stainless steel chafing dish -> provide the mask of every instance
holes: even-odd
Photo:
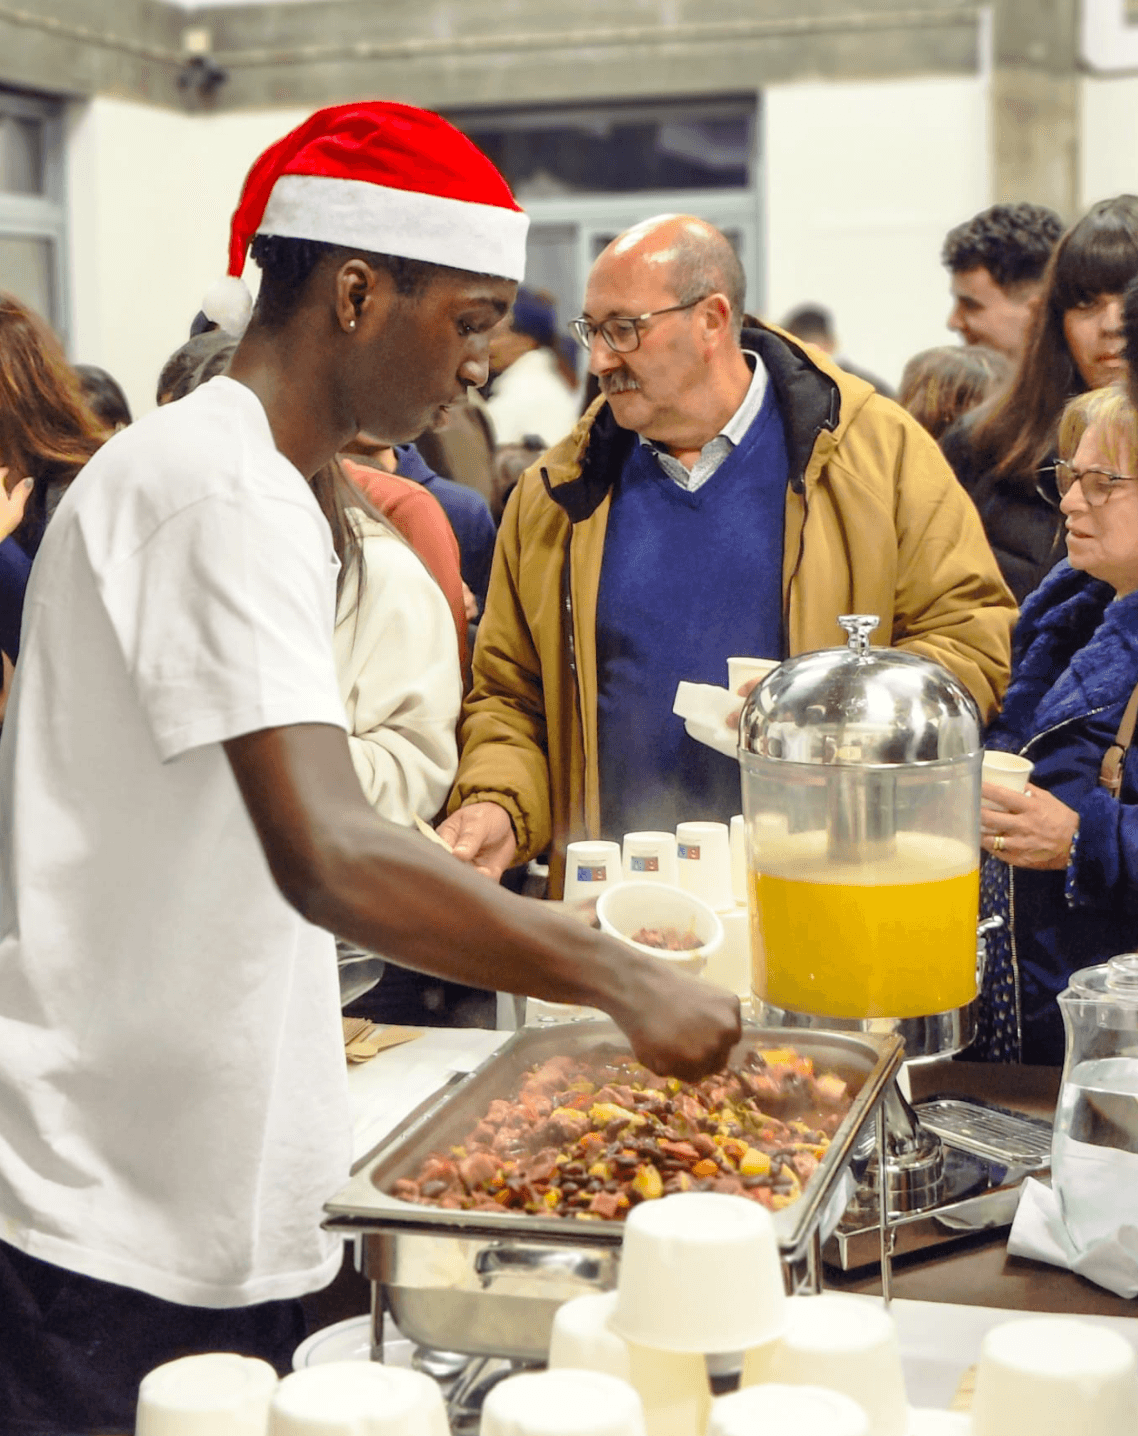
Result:
[[[521,1030],[504,1048],[393,1135],[359,1166],[350,1182],[327,1207],[329,1229],[363,1237],[364,1271],[373,1283],[373,1350],[381,1350],[384,1310],[389,1311],[401,1331],[419,1345],[476,1356],[507,1356],[519,1361],[545,1361],[554,1311],[567,1298],[615,1287],[624,1224],[525,1214],[452,1211],[406,1203],[388,1194],[396,1179],[414,1175],[427,1155],[461,1143],[494,1098],[510,1096],[528,1068],[556,1055],[581,1056],[600,1046],[628,1047],[620,1031],[605,1020]],[[788,1286],[805,1266],[816,1272],[820,1222],[833,1197],[844,1204],[843,1175],[888,1083],[900,1065],[904,1047],[897,1036],[800,1031],[789,1040],[820,1069],[839,1072],[854,1095],[852,1106],[799,1201],[774,1215]],[[730,1059],[735,1062],[754,1046],[786,1046],[786,1032],[748,1027]]]

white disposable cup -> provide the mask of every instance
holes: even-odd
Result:
[[[867,1412],[874,1436],[905,1436],[910,1421],[896,1327],[892,1317],[872,1298],[830,1294],[790,1298],[785,1329],[765,1361],[765,1380],[788,1385],[819,1386],[844,1393]],[[743,1381],[748,1381],[748,1364],[745,1356]]]
[[[1005,1436],[1012,1431],[1030,1432],[1034,1436],[1072,1436],[1076,1433],[1091,1433],[1095,1436],[1132,1436],[1138,1426],[1138,1398],[1135,1353],[1129,1342],[1112,1330],[1067,1317],[1035,1317],[1006,1322],[989,1331],[982,1343],[972,1410],[972,1436]]]
[[[676,836],[670,832],[642,831],[626,834],[623,839],[622,868],[625,881],[653,881],[678,886]]]
[[[438,1385],[422,1373],[372,1362],[344,1361],[325,1363],[300,1370],[282,1379],[270,1406],[267,1436],[449,1436],[449,1425]]]
[[[549,1356],[550,1369],[577,1368],[603,1372],[631,1382],[644,1404],[646,1425],[653,1436],[702,1436],[710,1407],[710,1392],[705,1361],[701,1355],[665,1352],[626,1341],[612,1330],[609,1321],[618,1296],[614,1292],[579,1297],[563,1304],[555,1314]]]
[[[622,881],[620,844],[609,841],[575,841],[567,846],[564,892],[565,900],[596,898],[604,891]]]
[[[993,750],[984,752],[982,762],[982,780],[1021,793],[1025,791],[1029,778],[1034,766],[1033,762],[1016,754]]]
[[[746,829],[744,816],[740,814],[732,817],[730,823],[731,883],[735,904],[748,904],[746,852]]]
[[[742,999],[750,997],[752,976],[750,914],[746,907],[737,905],[734,910],[718,914],[724,935],[723,945],[707,959],[702,974],[703,978],[734,993]]]
[[[601,894],[597,904],[596,914],[601,930],[620,939],[636,949],[694,974],[701,974],[707,962],[716,956],[723,945],[724,933],[720,916],[696,896],[677,887],[651,882],[626,882]],[[667,951],[636,942],[631,935],[644,927],[653,928],[673,927],[682,932],[693,930],[700,941],[698,948],[677,951]]]
[[[771,1385],[750,1387],[713,1400],[705,1436],[764,1436],[768,1433],[787,1432],[797,1436],[870,1436],[871,1428],[868,1416],[858,1404],[842,1393],[818,1387]]]
[[[637,1205],[630,1211],[625,1227],[616,1306],[611,1319],[612,1328],[629,1341],[667,1351],[707,1354],[740,1351],[767,1341],[782,1333],[786,1301],[774,1223],[768,1210],[746,1198],[714,1193],[681,1193]]]
[[[733,695],[737,695],[739,687],[745,682],[755,679],[761,680],[781,664],[779,660],[736,656],[727,658],[728,689]]]
[[[499,1382],[487,1395],[482,1410],[480,1436],[645,1436],[645,1422],[642,1402],[633,1387],[627,1382],[609,1374],[582,1369],[566,1368],[518,1375]]]
[[[279,1382],[275,1370],[265,1361],[229,1353],[206,1353],[176,1359],[151,1370],[140,1383],[135,1428],[136,1436],[264,1436],[270,1403]]]
[[[728,824],[714,822],[683,822],[676,827],[679,886],[694,894],[716,911],[728,911],[736,905],[732,889],[730,839]]]

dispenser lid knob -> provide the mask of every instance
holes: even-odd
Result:
[[[848,633],[848,649],[859,654],[868,654],[870,645],[869,639],[872,632],[879,627],[880,620],[877,615],[850,614],[839,616],[838,623]]]

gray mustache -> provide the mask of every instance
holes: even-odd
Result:
[[[604,394],[617,393],[639,389],[639,383],[629,375],[614,374],[602,378],[600,386]]]

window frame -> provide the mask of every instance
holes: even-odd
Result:
[[[64,107],[62,102],[30,95],[0,87],[0,114],[40,121],[43,125],[44,192],[36,196],[0,191],[0,238],[29,238],[47,241],[50,246],[51,312],[43,316],[67,345],[69,331],[70,301],[67,249],[66,177],[64,139]]]

